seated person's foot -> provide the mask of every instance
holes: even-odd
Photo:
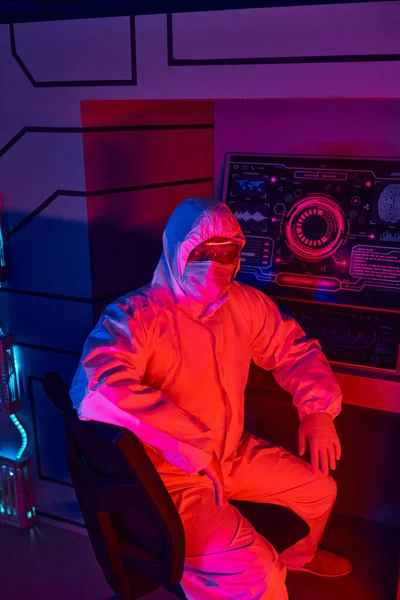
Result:
[[[318,548],[312,560],[307,563],[302,567],[293,569],[288,566],[288,571],[302,571],[322,577],[340,577],[349,574],[352,569],[352,565],[351,560],[332,552]]]

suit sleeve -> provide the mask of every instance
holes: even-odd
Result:
[[[167,461],[186,472],[195,473],[203,469],[211,462],[213,453],[213,442],[212,433],[202,422],[186,411],[180,408],[160,390],[151,388],[144,383],[148,352],[148,332],[144,326],[139,313],[128,300],[121,300],[106,308],[96,327],[87,340],[84,349],[82,358],[71,389],[71,397],[80,419],[102,421],[129,429],[143,442],[156,448]]]
[[[337,416],[341,410],[342,396],[340,388],[328,362],[317,340],[307,339],[304,332],[294,319],[281,315],[276,305],[262,293],[255,291],[253,302],[253,330],[252,358],[257,365],[264,369],[272,371],[274,377],[280,386],[293,396],[293,403],[298,409],[301,421],[309,414],[319,412],[329,413],[333,418]]]

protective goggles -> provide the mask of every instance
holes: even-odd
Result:
[[[239,246],[232,240],[222,238],[221,240],[211,239],[204,242],[199,245],[190,253],[188,261],[189,262],[212,261],[224,264],[231,264],[236,262],[239,256]]]

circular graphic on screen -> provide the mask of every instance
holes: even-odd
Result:
[[[324,327],[322,334],[325,345],[328,345],[333,348],[365,349],[371,346],[376,340],[376,333],[374,329],[368,325],[345,321],[343,322],[338,322]]]
[[[342,208],[330,197],[317,194],[313,194],[306,197],[295,205],[287,214],[283,224],[283,229],[282,233],[289,248],[298,258],[311,262],[321,261],[334,254],[347,239],[348,231],[348,221]]]
[[[387,223],[396,223],[400,222],[400,184],[389,184],[382,192],[379,197],[378,204],[378,212],[381,220]]]

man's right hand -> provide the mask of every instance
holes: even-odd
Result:
[[[205,475],[213,482],[215,491],[216,498],[216,502],[217,506],[222,507],[224,502],[224,488],[223,475],[220,461],[219,460],[215,453],[214,453],[212,462],[204,469],[200,473],[200,475]]]

